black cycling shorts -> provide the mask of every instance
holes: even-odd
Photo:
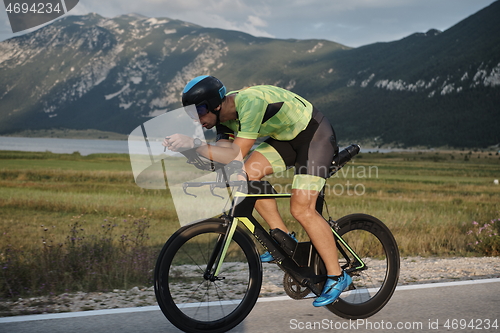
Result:
[[[261,153],[269,162],[273,168],[274,173],[286,170],[288,168],[295,167],[295,175],[292,188],[316,190],[320,191],[329,175],[329,170],[333,160],[334,155],[338,152],[338,147],[334,130],[326,117],[316,109],[314,109],[311,120],[306,128],[293,139],[289,141],[282,141],[271,138],[269,138],[258,146],[255,151]]]

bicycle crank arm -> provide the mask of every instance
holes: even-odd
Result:
[[[310,289],[315,295],[319,296],[322,290],[316,285],[321,282],[326,280],[326,275],[317,275],[313,272],[311,267],[299,267],[289,258],[287,258],[277,265],[286,272],[298,283],[302,286]]]

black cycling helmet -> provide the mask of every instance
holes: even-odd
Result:
[[[206,76],[199,76],[190,81],[184,88],[182,96],[182,102],[183,106],[191,105],[200,106],[206,106],[207,111],[211,112],[220,105],[225,98],[226,92],[226,88],[221,81],[214,77],[205,75]]]

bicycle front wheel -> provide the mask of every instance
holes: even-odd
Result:
[[[155,291],[157,300],[162,311],[169,321],[178,328],[187,332],[224,332],[232,328],[244,320],[254,306],[260,292],[262,280],[262,267],[256,247],[250,237],[239,228],[235,232],[219,274],[215,279],[211,279],[205,275],[207,264],[220,249],[227,227],[222,219],[212,219],[186,226],[177,231],[167,242],[161,252],[155,268]]]
[[[390,230],[379,220],[372,216],[363,214],[353,214],[341,218],[337,221],[339,229],[338,233],[348,245],[366,265],[363,269],[355,271],[351,274],[353,282],[348,291],[341,294],[337,302],[326,306],[330,311],[341,317],[349,319],[359,319],[371,316],[381,310],[392,296],[398,282],[400,262],[397,244]],[[357,261],[343,245],[339,244],[349,256],[350,264],[346,258],[339,256],[339,263],[344,269],[355,268]]]

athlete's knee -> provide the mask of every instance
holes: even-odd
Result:
[[[301,202],[298,200],[293,202],[292,202],[290,206],[290,212],[293,217],[301,223],[305,223],[311,219],[316,213],[315,206],[306,200],[305,200]]]

